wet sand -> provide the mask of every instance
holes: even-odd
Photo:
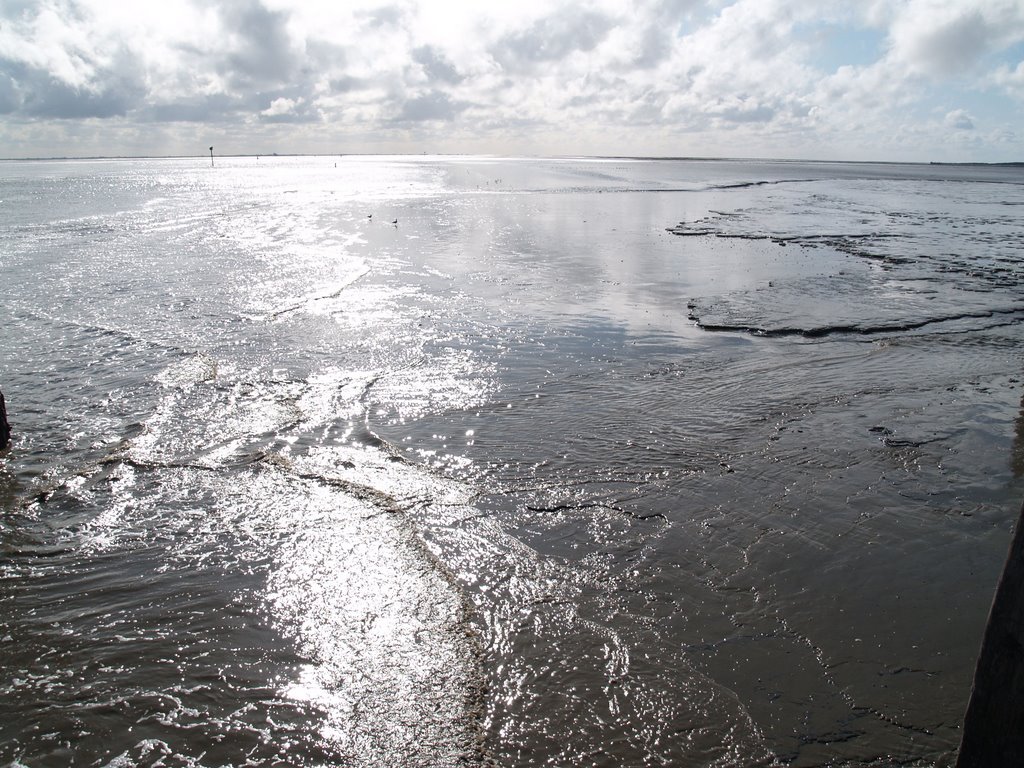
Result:
[[[0,292],[11,313],[0,377],[19,438],[0,471],[3,505],[1,758],[155,763],[456,765],[489,759],[503,765],[949,765],[955,751],[982,627],[1022,493],[1019,227],[1020,184],[993,171],[876,166],[445,158],[285,159],[190,169],[174,163],[16,166],[4,232],[18,289]]]

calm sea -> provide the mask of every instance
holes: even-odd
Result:
[[[772,162],[349,156],[322,157],[0,162],[0,381],[16,440],[0,461],[0,764],[19,766],[512,766],[944,766],[954,757],[984,621],[1024,490],[1024,168]]]

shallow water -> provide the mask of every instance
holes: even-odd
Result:
[[[4,326],[0,378],[17,440],[0,462],[0,656],[0,761],[27,765],[456,765],[488,758],[502,765],[948,765],[956,749],[978,643],[1023,488],[1021,170],[979,167],[562,159],[325,157],[195,160],[0,163]]]

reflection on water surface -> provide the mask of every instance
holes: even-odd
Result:
[[[1020,181],[1006,170],[862,165],[424,158],[226,158],[215,171],[183,161],[3,164],[6,324],[0,378],[19,438],[0,468],[3,514],[0,614],[4,674],[0,756],[23,764],[170,765],[460,765],[488,758],[506,765],[947,765],[956,746],[978,640],[1020,493],[1020,236],[1009,203],[1020,204]]]

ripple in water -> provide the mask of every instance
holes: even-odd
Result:
[[[182,161],[17,166],[3,229],[11,278],[0,290],[8,312],[0,377],[19,439],[0,463],[0,654],[0,759],[22,764],[171,765],[595,765],[945,765],[955,749],[975,651],[1021,487],[1019,237],[1013,212],[1021,186],[1002,171],[876,166],[488,159],[294,159],[225,161],[215,174]]]

